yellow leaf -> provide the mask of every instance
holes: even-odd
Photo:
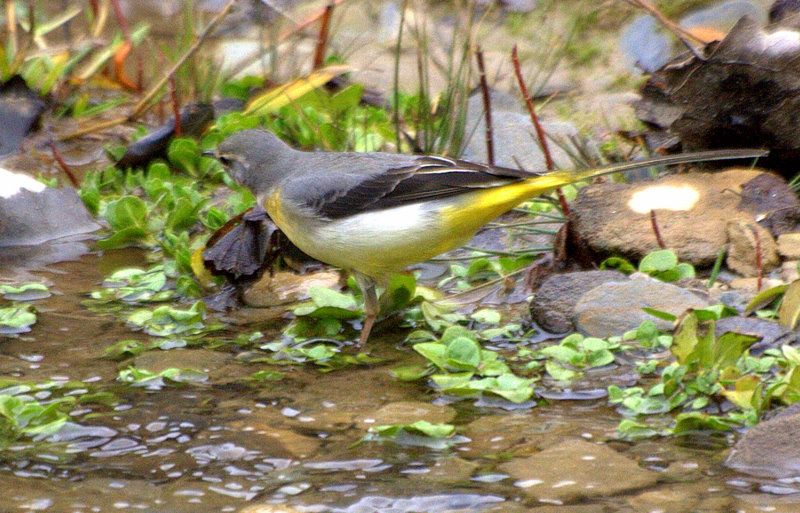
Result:
[[[202,287],[209,288],[214,285],[214,276],[206,269],[203,259],[203,252],[206,248],[204,246],[195,250],[192,254],[190,263],[192,270]]]
[[[787,288],[778,311],[778,316],[780,324],[792,330],[796,327],[800,318],[800,280],[791,283]]]
[[[350,66],[342,65],[335,65],[319,69],[310,74],[269,90],[252,99],[246,108],[243,114],[265,114],[274,112],[286,105],[290,104],[310,92],[321,87],[335,77],[353,70]]]

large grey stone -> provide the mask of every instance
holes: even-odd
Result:
[[[0,247],[17,246],[34,246],[45,242],[93,232],[100,228],[89,213],[74,189],[67,187],[58,189],[46,187],[27,176],[0,168]]]
[[[658,474],[640,467],[637,463],[607,446],[591,443],[578,439],[572,439],[528,457],[513,460],[500,466],[502,470],[512,476],[516,481],[516,485],[525,493],[543,502],[558,501],[564,503],[573,502],[585,498],[612,496],[651,486],[657,482]]]
[[[638,326],[645,320],[652,320],[663,330],[671,330],[671,323],[656,318],[643,311],[643,306],[679,315],[689,308],[702,308],[708,306],[707,302],[691,292],[671,284],[651,279],[633,279],[628,281],[606,283],[592,289],[581,297],[574,309],[573,322],[577,330],[589,336],[604,337],[619,335]]]
[[[545,280],[537,291],[531,304],[531,314],[535,322],[545,330],[554,333],[564,333],[575,329],[572,320],[574,307],[582,296],[590,290],[604,283],[624,281],[628,278],[622,273],[615,271],[584,271],[552,275]]]
[[[650,213],[652,208],[656,213],[659,230],[666,245],[675,251],[680,260],[697,265],[709,265],[713,263],[720,249],[729,242],[728,226],[732,221],[754,224],[763,216],[743,202],[740,194],[751,180],[766,174],[754,169],[734,168],[721,172],[672,175],[647,183],[625,184],[608,182],[583,187],[572,205],[570,215],[571,231],[577,244],[600,256],[607,255],[625,256],[637,260],[660,247],[653,230]]]
[[[761,477],[782,478],[800,476],[800,446],[797,442],[797,435],[800,430],[800,414],[792,413],[778,416],[763,422],[748,430],[732,449],[726,461],[726,465],[742,473]]]

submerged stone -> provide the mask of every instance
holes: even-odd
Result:
[[[800,447],[797,443],[797,434],[800,430],[800,413],[790,412],[762,422],[748,430],[736,444],[730,453],[726,461],[727,466],[740,472],[754,476],[774,478],[786,478],[800,476]]]
[[[563,503],[574,502],[584,498],[607,497],[651,486],[658,481],[658,474],[642,468],[634,461],[605,445],[600,445],[577,439],[572,439],[528,457],[513,460],[499,467],[516,480],[516,486],[523,492],[541,501],[558,501]]]

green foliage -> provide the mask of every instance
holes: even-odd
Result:
[[[439,340],[414,344],[413,349],[429,361],[429,370],[416,372],[419,377],[433,372],[429,379],[442,391],[449,394],[473,397],[487,393],[496,395],[518,404],[531,398],[533,391],[532,385],[535,380],[522,378],[513,374],[497,352],[486,350],[481,347],[474,332],[460,326],[450,326]],[[410,379],[415,371],[406,369],[397,374],[403,379]]]
[[[649,275],[662,281],[669,282],[674,282],[690,278],[694,278],[696,275],[694,267],[690,264],[686,263],[680,263],[677,256],[673,250],[668,249],[654,251],[650,253],[643,258],[639,264],[638,271]],[[609,257],[600,264],[600,269],[616,269],[624,273],[629,274],[637,270],[628,260],[620,257]]]
[[[773,402],[791,404],[800,401],[800,353],[792,347],[784,346],[781,351],[768,350],[760,357],[751,356],[747,350],[757,338],[735,333],[725,333],[717,337],[715,333],[716,321],[730,312],[725,308],[720,306],[688,312],[682,319],[670,345],[675,361],[663,368],[657,382],[648,388],[609,386],[609,402],[619,405],[621,412],[629,418],[619,424],[618,431],[621,437],[630,438],[671,434],[678,435],[701,431],[726,431],[736,427],[754,424]],[[654,342],[651,347],[665,347],[667,342],[649,328],[641,335]],[[671,425],[666,424],[663,417],[647,423],[642,422],[642,416],[667,414],[677,412]],[[734,408],[719,408],[715,406],[726,399]]]
[[[0,294],[2,294],[5,299],[13,301],[26,301],[46,298],[50,296],[49,288],[45,284],[33,282],[19,285],[0,284]]]
[[[370,365],[382,362],[380,358],[372,357],[364,353],[354,355],[342,352],[338,345],[331,342],[316,342],[293,344],[287,340],[262,344],[259,348],[272,354],[264,356],[257,356],[247,359],[251,363],[267,363],[279,365],[299,365],[309,363],[316,365],[323,372],[333,371],[353,366]]]
[[[0,335],[6,335],[24,333],[30,331],[32,325],[36,323],[37,318],[33,307],[28,304],[23,305],[16,305],[8,307],[0,308]]]
[[[126,268],[116,271],[105,279],[104,284],[104,289],[91,292],[91,298],[102,302],[119,301],[130,303],[162,302],[172,299],[176,292],[168,287],[168,276],[164,265],[156,265],[146,270],[135,268]]]
[[[440,423],[436,424],[421,420],[408,424],[398,424],[382,425],[371,427],[370,431],[384,438],[395,438],[404,433],[433,438],[447,438],[452,436],[455,432],[455,425]]]
[[[206,382],[208,378],[207,374],[197,369],[189,369],[171,368],[165,369],[159,372],[155,372],[131,366],[120,371],[117,379],[121,382],[131,384],[132,386],[143,387],[153,390],[158,390],[170,383],[199,384]]]
[[[59,431],[69,419],[65,409],[75,403],[75,398],[69,397],[63,398],[46,403],[42,403],[30,397],[0,394],[0,445],[5,445],[24,437],[31,438],[51,435]]]
[[[208,327],[204,324],[205,312],[205,306],[203,302],[197,301],[188,309],[179,309],[168,306],[160,306],[153,310],[141,309],[135,311],[127,317],[127,324],[133,328],[141,330],[149,335],[159,337],[168,337],[174,335],[196,335],[217,327],[214,326]]]
[[[546,347],[536,352],[537,357],[545,360],[545,368],[548,374],[556,380],[569,381],[580,375],[579,369],[588,369],[605,366],[615,361],[613,352],[621,349],[619,337],[606,340],[593,337],[586,337],[576,333],[565,338],[557,345]]]

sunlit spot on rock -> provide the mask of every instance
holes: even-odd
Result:
[[[678,186],[670,185],[659,185],[645,188],[634,192],[627,204],[630,209],[637,213],[644,214],[656,209],[660,209],[676,211],[691,210],[697,202],[700,196],[699,192],[694,187],[687,185],[682,185]]]
[[[45,185],[31,177],[23,174],[16,173],[0,168],[0,198],[9,198],[17,194],[23,189],[33,192],[40,192],[45,189]]]
[[[760,51],[776,55],[800,51],[800,32],[789,30],[779,30],[774,32],[763,35],[758,42],[761,47]]]

